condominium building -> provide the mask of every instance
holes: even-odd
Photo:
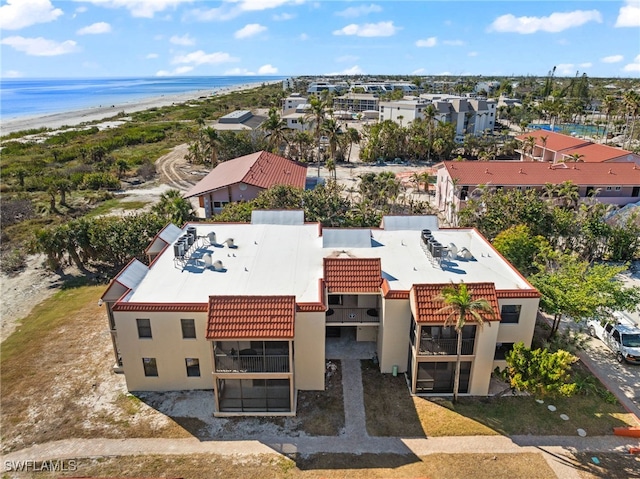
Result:
[[[295,415],[297,391],[325,389],[326,347],[336,335],[367,345],[378,355],[380,372],[405,374],[411,391],[420,394],[452,394],[457,332],[451,327],[444,327],[443,303],[435,299],[446,285],[465,282],[475,298],[487,298],[494,311],[483,328],[471,320],[462,332],[461,394],[488,395],[491,373],[496,366],[505,367],[504,354],[516,341],[531,344],[540,294],[474,229],[439,229],[436,216],[385,216],[380,228],[324,228],[315,223],[305,223],[302,211],[253,211],[251,224],[201,223],[165,227],[148,247],[149,265],[133,259],[113,280],[100,300],[106,305],[117,370],[124,373],[129,391],[211,390],[216,415]]]

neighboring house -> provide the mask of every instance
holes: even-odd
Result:
[[[418,118],[425,120],[424,111],[431,103],[423,99],[402,99],[404,100],[392,101],[380,101],[379,112],[379,121],[383,121],[390,120],[396,123],[406,126]]]
[[[230,202],[239,202],[252,200],[262,191],[276,185],[287,185],[305,189],[307,167],[301,164],[268,152],[262,151],[252,154],[219,163],[212,171],[185,193],[184,198],[198,197],[199,205],[198,216],[208,218],[220,213],[223,207]]]
[[[474,229],[438,229],[436,216],[385,217],[380,228],[337,229],[304,222],[303,211],[253,211],[251,224],[223,223],[195,223],[179,228],[170,224],[151,242],[149,267],[135,259],[114,278],[100,300],[106,304],[117,369],[124,373],[129,391],[211,390],[216,415],[295,415],[297,390],[325,390],[326,347],[336,335],[349,344],[359,342],[377,356],[381,373],[406,373],[411,392],[423,394],[451,394],[456,356],[456,333],[452,327],[444,327],[445,316],[438,311],[445,305],[433,299],[447,284],[465,282],[476,298],[487,298],[496,313],[482,329],[470,321],[463,331],[461,394],[487,396],[492,370],[505,367],[504,354],[516,341],[531,345],[539,299],[539,293]]]
[[[535,130],[516,137],[520,144],[519,152],[523,161],[546,161],[555,163],[566,161],[572,161],[576,157],[578,162],[594,163],[613,162],[633,162],[640,165],[640,155],[629,151],[605,145],[594,143],[588,140],[545,130]]]
[[[217,122],[212,127],[217,130],[227,131],[229,130],[233,131],[254,130],[258,128],[265,121],[266,117],[255,115],[250,110],[237,110],[219,118]]]
[[[597,192],[597,199],[604,203],[620,205],[638,201],[640,194],[640,167],[634,163],[588,163],[572,162],[552,164],[539,162],[501,161],[480,162],[476,161],[448,161],[436,165],[437,177],[435,188],[435,198],[437,207],[446,217],[449,222],[454,221],[456,212],[464,205],[469,196],[479,194],[478,188],[483,185],[492,188],[513,188],[523,190],[535,189],[543,193],[545,183],[558,184],[569,181],[577,185],[580,198],[586,198]]]

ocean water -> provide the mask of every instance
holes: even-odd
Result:
[[[210,95],[215,89],[236,86],[249,83],[259,83],[283,79],[287,77],[269,76],[237,76],[203,77],[187,77],[106,78],[74,79],[0,79],[0,118],[6,120],[29,116],[34,116],[130,102],[150,97],[193,92],[202,92],[202,95]]]

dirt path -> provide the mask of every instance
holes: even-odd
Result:
[[[188,144],[181,144],[172,149],[172,151],[161,157],[156,162],[156,166],[159,176],[159,182],[181,191],[185,191],[189,189],[203,176],[202,171],[196,170],[191,171],[191,166],[185,158],[188,151]]]

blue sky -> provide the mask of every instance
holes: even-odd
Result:
[[[574,76],[578,70],[594,77],[640,77],[640,0],[572,1],[322,1],[300,0],[231,0],[219,1],[187,0],[0,0],[0,76],[5,77],[113,77],[171,75],[314,75],[326,74],[471,75],[545,75],[555,65],[559,76]]]

